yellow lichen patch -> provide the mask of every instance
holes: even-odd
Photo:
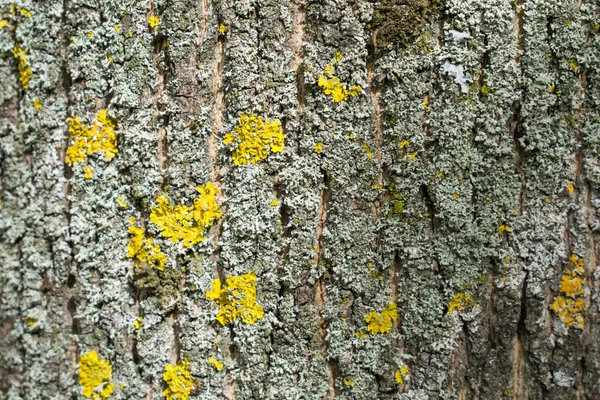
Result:
[[[225,34],[227,30],[228,29],[226,25],[222,24],[220,24],[219,29],[219,33],[221,34]]]
[[[73,142],[67,150],[66,155],[66,163],[71,164],[82,161],[89,155],[103,151],[106,160],[108,161],[114,157],[118,151],[116,145],[116,137],[115,132],[116,124],[116,120],[108,115],[107,110],[100,110],[97,115],[91,127],[83,125],[79,117],[73,117],[68,120],[68,132],[70,137]]]
[[[165,367],[165,371],[163,374],[163,379],[167,387],[161,394],[166,397],[167,400],[188,400],[192,389],[195,386],[189,369],[189,361],[185,358],[181,363],[175,366],[170,364]]]
[[[368,314],[365,319],[368,325],[368,331],[372,334],[386,333],[390,331],[393,325],[393,321],[398,319],[398,314],[396,304],[391,304],[384,308],[380,314],[373,311]]]
[[[117,33],[118,33],[120,28],[119,25],[115,25],[115,27],[114,28]]]
[[[284,145],[284,135],[279,121],[263,120],[262,116],[255,116],[254,114],[246,115],[241,114],[237,127],[231,132],[226,134],[223,141],[223,145],[232,144],[235,146],[232,154],[232,159],[235,165],[246,165],[249,163],[255,164],[259,161],[267,158],[269,151],[275,153],[283,151]]]
[[[275,207],[279,205],[280,201],[279,199],[275,199],[270,203],[270,207],[271,206]]]
[[[209,364],[214,367],[217,371],[221,371],[224,365],[224,364],[213,357],[211,356],[209,360]]]
[[[28,317],[26,319],[26,323],[28,327],[30,327],[34,325],[38,320],[34,318]]]
[[[410,142],[408,140],[404,140],[399,143],[399,148],[402,149],[405,147],[410,147]]]
[[[357,338],[364,339],[366,338],[366,333],[364,332],[356,332],[355,335]]]
[[[160,17],[150,16],[148,20],[148,24],[151,29],[157,29],[160,23]]]
[[[572,195],[574,191],[574,187],[572,182],[566,180],[567,190],[570,196],[571,195]]]
[[[32,100],[32,104],[36,110],[40,110],[43,106],[39,98],[36,98],[33,102]]]
[[[123,194],[121,195],[119,195],[116,199],[117,204],[122,208],[127,208],[128,204],[126,200],[126,196]]]
[[[204,186],[199,186],[196,190],[200,193],[201,197],[195,199],[192,206],[181,205],[175,206],[171,205],[165,196],[160,196],[157,200],[157,205],[152,208],[150,216],[150,221],[158,227],[164,237],[170,238],[171,242],[181,242],[183,246],[187,248],[205,240],[203,234],[206,229],[212,225],[215,219],[219,218],[222,214],[216,198],[218,190],[211,181]]]
[[[584,273],[583,265],[584,261],[574,254],[570,258],[572,268],[565,271],[561,279],[560,290],[565,296],[558,296],[550,307],[561,319],[567,326],[583,329],[584,325],[584,315],[586,308],[582,297],[585,291],[584,282],[581,278]]]
[[[317,142],[315,145],[314,149],[317,154],[321,154],[323,147],[323,143],[321,142]]]
[[[362,146],[367,154],[367,156],[370,160],[371,159],[373,158],[373,154],[368,144],[364,142],[363,141]]]
[[[164,270],[164,266],[167,260],[165,255],[163,254],[159,245],[153,243],[153,238],[146,238],[144,235],[145,230],[142,228],[135,227],[135,217],[130,217],[130,225],[129,232],[132,236],[127,248],[128,249],[127,258],[134,258],[138,262],[142,262],[156,266],[158,270]]]
[[[28,89],[29,82],[32,76],[32,70],[30,66],[25,52],[22,48],[17,45],[15,45],[13,49],[13,55],[18,61],[19,80],[21,83],[23,89]]]
[[[452,299],[448,298],[448,312],[453,313],[457,310],[462,310],[467,306],[471,306],[473,303],[470,295],[466,295],[465,293],[459,292]]]
[[[357,384],[352,380],[344,380],[344,385],[349,387],[353,387],[352,388]]]
[[[212,283],[212,288],[206,293],[206,297],[210,300],[215,301],[220,307],[218,312],[216,318],[223,326],[240,318],[244,323],[253,324],[264,316],[264,312],[261,306],[257,303],[256,292],[256,277],[253,272],[249,272],[240,276],[229,276],[226,280],[226,284],[222,285],[220,279],[215,279]]]
[[[93,169],[88,165],[86,165],[83,170],[84,174],[84,178],[87,179],[92,179],[94,175],[93,174]]]
[[[498,228],[498,232],[501,237],[505,232],[509,232],[511,227],[506,225],[500,224]]]
[[[90,38],[94,36],[94,33],[90,31],[90,32],[87,33],[87,37],[89,37]]]
[[[82,355],[79,361],[79,383],[83,388],[83,395],[87,398],[91,398],[95,400],[105,400],[114,392],[114,384],[110,382],[112,370],[112,366],[109,361],[101,359],[95,351],[91,350],[89,353]]]
[[[0,19],[0,30],[1,30],[9,25],[9,21],[7,20],[2,19],[1,21]]]
[[[27,18],[31,18],[32,15],[30,11],[26,8],[22,8],[19,10],[20,14],[21,14],[27,17]]]
[[[340,62],[343,56],[338,50],[335,55],[330,64],[325,67],[323,71],[324,75],[320,76],[318,80],[318,86],[321,87],[324,94],[332,97],[335,102],[346,101],[350,97],[352,97],[362,92],[360,87],[355,85],[349,89],[345,89],[340,79],[335,74],[335,65]]]
[[[139,317],[134,321],[134,325],[135,331],[136,333],[141,329],[143,321],[143,317]]]
[[[396,384],[403,385],[407,376],[409,372],[408,366],[404,365],[398,370],[396,370],[395,375]]]

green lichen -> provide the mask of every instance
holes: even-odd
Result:
[[[383,0],[374,13],[372,22],[372,26],[375,30],[374,44],[377,49],[383,49],[392,43],[405,45],[409,43],[411,39],[419,36],[428,22],[429,17],[436,13],[437,3],[435,0]]]

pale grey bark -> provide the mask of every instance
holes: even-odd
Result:
[[[92,349],[113,364],[114,399],[162,399],[164,367],[187,358],[198,385],[191,399],[288,399],[600,399],[600,350],[598,245],[600,112],[600,5],[597,0],[517,0],[281,1],[273,0],[213,1],[48,1],[16,3],[14,16],[9,1],[1,0],[2,19],[11,22],[0,31],[0,319],[0,399],[83,399],[78,379],[78,358]],[[218,184],[224,215],[207,233],[208,240],[188,250],[163,238],[147,218],[157,196],[166,190],[172,202],[189,204],[208,180]],[[286,149],[255,165],[235,167],[222,141],[244,113],[282,121]],[[258,300],[266,315],[253,326],[239,321],[225,328],[215,321],[216,305],[204,296],[215,278],[250,272],[258,276]],[[107,162],[99,153],[88,158],[94,178],[84,179],[84,163],[66,164],[67,120],[78,115],[88,125],[102,108],[117,118],[118,156]],[[132,259],[126,259],[130,216],[160,244],[168,258],[168,276],[155,289],[135,286]],[[584,260],[585,328],[568,327],[549,307],[560,294],[560,282],[573,254]],[[343,83],[362,87],[361,93],[337,104],[316,83],[338,50],[344,56],[335,69]],[[400,316],[389,334],[355,336],[366,331],[365,315],[395,302]],[[27,91],[21,87],[14,44],[24,49],[33,72]],[[411,17],[397,26],[376,24],[373,17],[384,5]],[[459,293],[470,294],[473,304],[448,313],[449,300]],[[393,374],[404,364],[410,371],[403,386],[397,384]],[[388,47],[381,46],[385,28],[400,35]],[[219,373],[207,362],[212,355],[226,364]],[[148,27],[149,16],[161,17],[157,30]],[[137,317],[144,317],[140,331],[133,328]],[[129,206],[120,208],[117,197],[124,196]]]

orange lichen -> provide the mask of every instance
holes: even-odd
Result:
[[[256,292],[256,277],[253,272],[249,272],[240,276],[229,276],[226,280],[226,284],[223,286],[219,278],[215,279],[212,283],[212,288],[206,293],[206,297],[210,300],[215,301],[220,307],[216,318],[223,326],[238,319],[249,324],[253,324],[264,316],[264,312],[261,306],[257,303]]]
[[[452,299],[448,298],[446,299],[449,301],[448,308],[448,313],[453,313],[457,310],[461,310],[468,306],[471,306],[473,303],[470,295],[466,295],[465,293],[458,292]]]
[[[83,386],[83,395],[87,398],[91,398],[95,400],[105,400],[111,395],[114,390],[114,384],[110,382],[112,370],[112,366],[109,361],[101,359],[95,351],[91,350],[89,353],[82,355],[79,361],[80,370],[79,373],[79,384]]]
[[[128,251],[127,256],[129,258],[135,258],[136,262],[141,263],[145,263],[153,265],[159,270],[163,270],[167,259],[165,255],[163,254],[159,245],[154,243],[152,238],[146,238],[144,235],[145,230],[142,228],[135,227],[135,217],[130,217],[130,224],[129,232],[132,236],[130,241],[127,247]]]
[[[205,240],[203,234],[206,229],[212,225],[215,219],[219,218],[222,214],[216,197],[218,190],[212,182],[208,182],[205,186],[199,186],[197,189],[201,196],[195,199],[192,206],[181,205],[173,206],[165,196],[160,196],[157,200],[157,205],[152,208],[150,216],[150,221],[158,227],[164,237],[170,238],[171,242],[181,242],[184,247],[188,248],[193,245]]]
[[[380,314],[373,311],[368,314],[365,319],[368,325],[367,329],[371,334],[375,334],[386,333],[390,331],[393,325],[393,321],[398,319],[398,315],[397,308],[395,303],[394,303],[384,308]]]
[[[581,278],[584,273],[584,261],[574,254],[570,257],[571,267],[565,271],[561,279],[560,290],[565,296],[557,296],[550,309],[554,311],[567,326],[583,329],[584,325],[584,313],[586,309],[584,302],[583,296],[585,292],[584,282]]]
[[[104,152],[105,159],[108,161],[114,157],[118,151],[117,147],[115,130],[116,126],[116,120],[108,115],[107,111],[103,109],[99,111],[91,127],[83,125],[79,117],[73,117],[68,120],[68,131],[70,138],[73,142],[66,152],[66,163],[71,164],[84,161],[87,156],[100,152]]]
[[[166,397],[167,400],[188,400],[192,389],[195,385],[189,370],[189,362],[186,358],[181,363],[175,366],[169,364],[165,367],[165,371],[163,374],[163,379],[167,387],[161,394]]]
[[[282,130],[280,121],[263,120],[262,116],[255,116],[254,114],[246,115],[241,114],[239,119],[239,123],[232,132],[228,133],[224,136],[223,144],[226,145],[233,143],[235,147],[232,154],[232,159],[235,165],[246,165],[249,163],[255,164],[259,161],[267,158],[269,151],[273,153],[282,152],[284,147],[284,135]]]

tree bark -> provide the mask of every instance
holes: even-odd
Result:
[[[166,367],[188,361],[193,383],[190,399],[600,399],[600,350],[598,242],[600,226],[600,3],[596,0],[368,0],[117,1],[73,0],[12,3],[2,0],[0,29],[0,399],[83,399],[80,358],[93,351],[111,364],[112,399],[160,399],[168,385],[162,377]],[[216,185],[221,214],[204,233],[206,240],[188,248],[163,236],[150,216],[159,196],[189,207],[207,181]],[[280,122],[285,141],[283,152],[271,151],[255,164],[235,165],[224,136],[239,127],[241,114]],[[255,273],[258,303],[265,314],[253,324],[237,319],[223,326],[215,319],[220,306],[206,296],[213,281]],[[109,160],[105,151],[87,155],[82,162],[67,163],[67,149],[75,143],[68,129],[76,117],[90,130],[102,109],[115,119],[118,154]],[[131,216],[167,257],[164,271],[127,257]],[[396,304],[397,316],[383,333],[374,332],[366,317]],[[342,85],[341,100],[325,90],[337,77]],[[577,310],[556,307],[558,299],[579,303]],[[208,361],[212,358],[224,364],[220,372]]]

